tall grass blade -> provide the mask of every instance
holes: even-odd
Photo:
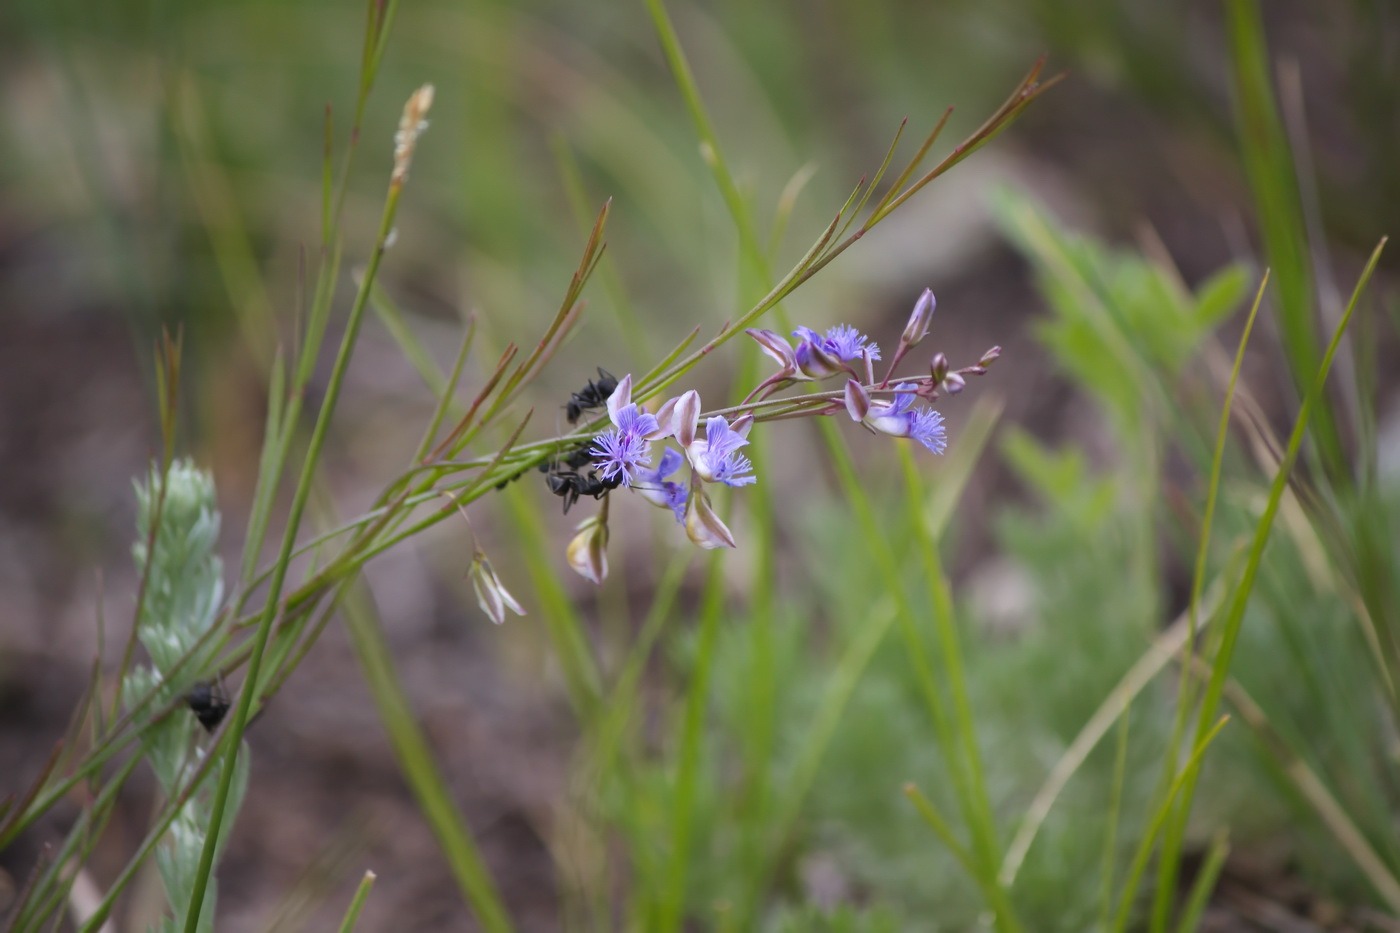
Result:
[[[483,929],[492,933],[509,933],[513,927],[495,884],[486,867],[479,850],[443,776],[393,666],[391,649],[385,637],[366,584],[356,579],[345,586],[342,602],[346,627],[404,775],[456,879]]]
[[[721,555],[711,554],[709,558],[693,666],[686,694],[673,787],[669,846],[670,850],[659,892],[654,925],[647,927],[657,933],[677,933],[681,928],[685,912],[687,883],[694,825],[694,806],[704,764],[702,756],[703,734],[709,697],[710,679],[723,612],[724,599]]]
[[[1238,682],[1231,681],[1226,684],[1224,695],[1248,726],[1257,734],[1301,795],[1315,811],[1324,825],[1360,870],[1390,910],[1400,914],[1400,878],[1378,853],[1314,769],[1297,753],[1272,725],[1262,708]]]
[[[1320,344],[1314,321],[1314,281],[1296,167],[1275,96],[1263,23],[1257,0],[1229,0],[1224,7],[1230,54],[1232,90],[1236,105],[1241,156],[1253,197],[1269,266],[1274,270],[1278,287],[1279,328],[1295,385],[1302,396],[1318,366]],[[1315,404],[1316,441],[1331,478],[1345,475],[1344,455],[1333,414],[1323,395]]]
[[[1166,822],[1172,813],[1178,796],[1196,770],[1205,751],[1229,719],[1223,716],[1197,743],[1191,755],[1170,785],[1150,821],[1134,856],[1122,892],[1116,917],[1112,929],[1120,933],[1127,929],[1132,907],[1152,849]]]
[[[358,921],[360,913],[374,883],[376,876],[372,870],[366,872],[357,888],[346,914],[339,928],[339,933],[353,933]]]
[[[1228,439],[1231,413],[1245,352],[1270,276],[1267,269],[1262,277],[1240,338],[1226,387],[1224,403],[1219,421],[1193,573],[1188,609],[1189,631],[1186,643],[1187,659],[1183,666],[1168,753],[1164,758],[1163,786],[1169,781],[1175,754],[1180,745],[1193,699],[1192,655],[1195,649],[1201,594],[1204,583],[1212,529],[1218,500],[1224,457]],[[1175,887],[1176,863],[1174,859],[1162,859],[1158,865],[1158,880],[1152,911],[1152,928],[1158,933],[1165,930]],[[1176,851],[1181,843],[1176,834],[1185,830],[1185,820],[1171,822],[1167,827],[1164,851]]]
[[[1240,580],[1231,595],[1215,656],[1211,661],[1212,671],[1198,712],[1196,747],[1197,751],[1218,708],[1247,606],[1267,542],[1305,436],[1313,409],[1320,404],[1333,358],[1385,244],[1383,239],[1373,252],[1359,279],[1343,315],[1336,328],[1310,388],[1301,405],[1282,460],[1272,482],[1265,508],[1257,524]],[[1173,829],[1163,846],[1162,859],[1177,863],[1199,771],[1191,767],[1184,774],[1185,782]]]
[[[1193,882],[1176,929],[1176,933],[1195,933],[1200,927],[1206,907],[1213,892],[1230,850],[1227,833],[1222,831],[1216,835],[1211,844]]]

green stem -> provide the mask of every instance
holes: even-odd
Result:
[[[231,787],[241,742],[258,689],[263,658],[279,609],[282,590],[291,562],[297,534],[312,489],[315,472],[368,302],[369,291],[381,262],[402,189],[400,184],[390,186],[375,248],[353,305],[303,464],[277,560],[273,567],[265,605],[254,640],[243,688],[224,737],[225,761],[211,805],[210,828],[202,850],[185,924],[185,933],[196,933]]]

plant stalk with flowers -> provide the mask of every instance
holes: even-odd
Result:
[[[357,596],[359,573],[370,560],[495,492],[498,487],[586,446],[605,494],[598,514],[582,523],[565,554],[572,569],[598,584],[607,577],[608,504],[613,492],[634,492],[670,512],[700,548],[731,548],[737,543],[710,500],[712,486],[751,486],[762,467],[743,453],[756,423],[848,413],[874,432],[913,438],[938,453],[946,442],[940,415],[921,404],[960,390],[966,376],[983,372],[995,354],[964,370],[950,371],[935,358],[928,375],[876,381],[872,368],[880,350],[851,327],[795,331],[796,344],[754,326],[771,310],[923,188],[999,133],[1059,78],[1041,81],[1038,63],[987,121],[930,170],[916,174],[946,124],[946,113],[899,174],[884,185],[903,127],[878,171],[861,181],[802,258],[764,297],[697,348],[698,328],[647,372],[619,380],[602,417],[561,436],[521,443],[534,410],[521,410],[525,394],[582,318],[584,289],[602,257],[609,204],[598,215],[556,314],[529,353],[510,343],[466,402],[458,398],[476,330],[470,322],[450,374],[434,373],[436,406],[409,461],[363,514],[343,522],[326,511],[308,531],[325,443],[366,312],[387,313],[376,300],[376,278],[394,242],[395,220],[435,94],[429,85],[415,92],[403,109],[394,141],[384,208],[314,419],[303,408],[323,363],[343,260],[342,215],[351,164],[362,139],[367,106],[398,5],[372,3],[349,147],[337,178],[327,146],[319,265],[300,338],[291,354],[268,356],[268,425],[240,571],[200,639],[163,672],[183,680],[225,678],[235,686],[232,709],[191,770],[171,787],[146,839],[79,928],[96,931],[191,799],[208,791],[208,834],[190,854],[192,868],[182,926],[189,933],[205,927],[215,853],[234,807],[244,732],[312,649],[341,607],[400,763],[483,929],[498,933],[512,929],[498,893],[413,716],[377,620]],[[56,805],[83,789],[92,806],[64,844],[63,854],[90,845],[86,827],[104,822],[152,727],[163,717],[186,714],[158,687],[132,689],[105,711],[99,674],[89,701],[96,728],[81,754],[56,758],[8,810],[0,806],[0,850]],[[693,389],[648,407],[710,354],[743,331],[752,335],[780,366],[737,406],[706,411]],[[152,479],[155,501],[162,501],[174,458],[180,354],[178,341],[166,339],[156,363],[164,453]],[[585,720],[598,706],[601,687],[587,639],[567,620],[555,635],[575,706]],[[27,889],[11,917],[16,930],[47,926],[74,881],[64,854]],[[509,593],[479,541],[466,568],[484,611],[496,622],[529,608]],[[919,304],[892,362],[897,364],[926,332],[932,298]],[[789,387],[843,377],[845,387],[783,396]],[[280,528],[273,561],[264,563],[264,547],[274,526]],[[292,505],[282,522],[273,519],[285,492]],[[131,665],[129,650],[115,679],[122,684]],[[128,767],[107,767],[125,756]]]
[[[736,547],[734,536],[713,509],[704,486],[711,484],[740,487],[757,482],[750,459],[741,453],[756,422],[835,415],[843,409],[869,431],[917,441],[934,454],[943,454],[948,446],[943,416],[931,407],[915,406],[915,399],[931,402],[963,391],[967,376],[982,375],[1001,354],[1000,347],[992,347],[973,365],[951,371],[944,353],[933,354],[927,376],[907,377],[889,389],[898,363],[928,335],[936,302],[932,289],[925,289],[917,299],[885,376],[877,384],[873,364],[881,358],[878,345],[850,325],[834,325],[823,334],[800,326],[793,333],[794,345],[775,331],[751,328],[745,331],[780,368],[754,388],[738,406],[703,413],[699,393],[692,389],[661,404],[653,415],[632,400],[632,375],[624,376],[606,402],[612,428],[595,436],[589,449],[600,475],[617,486],[641,493],[649,502],[672,511],[694,544],[707,549]],[[845,375],[844,390],[775,398],[771,396],[800,382],[818,382]],[[569,565],[588,579],[600,584],[606,573],[606,563],[571,560]],[[651,469],[653,443],[675,440],[681,451],[664,446],[657,469]],[[606,512],[591,524],[593,540],[606,541]],[[685,462],[691,467],[688,484],[667,479]]]

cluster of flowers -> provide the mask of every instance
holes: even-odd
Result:
[[[693,543],[703,548],[734,548],[735,538],[713,508],[705,488],[709,483],[740,487],[756,482],[751,461],[741,452],[756,421],[803,416],[833,415],[843,410],[873,433],[914,439],[935,454],[945,453],[948,438],[941,413],[914,403],[961,392],[969,375],[982,375],[1001,353],[999,346],[989,349],[975,365],[953,371],[942,352],[931,357],[929,375],[902,379],[891,387],[893,372],[905,355],[928,334],[936,303],[932,290],[925,289],[917,300],[883,380],[876,382],[873,363],[882,360],[879,347],[850,325],[837,325],[822,333],[801,326],[792,333],[795,343],[772,330],[750,329],[746,331],[780,367],[735,407],[724,411],[738,414],[731,421],[719,413],[704,417],[698,392],[690,390],[665,402],[653,414],[632,401],[632,376],[622,378],[606,403],[612,428],[594,437],[589,449],[597,474],[611,486],[627,488],[656,505],[671,510]],[[599,514],[583,522],[566,550],[569,565],[585,578],[600,584],[607,576],[607,497]],[[817,382],[845,375],[845,389],[766,401],[772,395],[798,383]],[[653,467],[653,444],[671,440],[681,449],[665,446]],[[687,462],[690,468],[688,483],[670,479]],[[501,621],[500,600],[492,600],[492,618]],[[493,574],[485,589],[499,588]]]
[[[844,392],[815,397],[782,414],[830,415],[845,408],[850,417],[874,432],[916,440],[936,455],[945,452],[947,440],[941,413],[915,404],[916,399],[935,400],[943,393],[956,394],[965,386],[965,376],[980,374],[1000,355],[1000,348],[991,348],[975,366],[951,372],[942,353],[931,358],[929,375],[889,386],[895,367],[928,333],[936,303],[932,290],[925,289],[917,300],[884,380],[877,385],[872,365],[881,359],[879,347],[850,325],[837,325],[823,334],[803,326],[792,332],[795,344],[774,331],[754,329],[746,331],[780,367],[737,406],[738,416],[731,421],[718,414],[703,419],[699,394],[694,389],[663,403],[653,415],[632,401],[632,376],[622,378],[606,405],[613,428],[595,437],[590,450],[600,476],[640,494],[655,505],[671,510],[694,543],[703,548],[736,547],[731,532],[715,512],[704,487],[709,483],[738,487],[756,482],[751,461],[741,451],[756,420],[764,420],[758,405],[774,393],[800,382],[815,382],[846,375]],[[584,521],[567,551],[571,567],[597,583],[606,577],[606,515]],[[681,450],[666,445],[653,468],[652,444],[673,439]],[[687,461],[691,469],[688,484],[670,478]]]

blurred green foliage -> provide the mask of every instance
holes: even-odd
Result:
[[[1079,4],[1002,0],[992,3],[676,4],[673,10],[743,195],[766,235],[785,186],[811,159],[819,164],[770,263],[781,267],[882,152],[890,129],[907,113],[919,122],[958,101],[949,133],[960,137],[1042,49],[1073,69],[1083,91],[1031,113],[1015,146],[1057,165],[1118,233],[1139,220],[1140,167],[1114,142],[1116,113],[1129,108],[1191,154],[1171,164],[1187,182],[1223,173],[1231,205],[1258,219],[1276,279],[1294,388],[1308,385],[1321,352],[1325,243],[1368,247],[1400,206],[1400,58],[1383,54],[1397,33],[1392,5],[1354,0],[1333,12],[1231,3],[1222,11],[1108,0]],[[982,894],[898,791],[913,781],[943,813],[960,807],[906,643],[897,642],[879,546],[891,553],[922,625],[930,622],[919,535],[938,535],[951,564],[972,529],[932,522],[933,497],[966,489],[972,468],[929,467],[930,503],[901,503],[878,469],[868,492],[881,540],[852,533],[856,505],[834,492],[824,464],[812,466],[800,513],[754,535],[785,547],[784,575],[737,599],[711,566],[698,612],[662,611],[658,653],[642,696],[619,689],[583,733],[577,807],[601,836],[622,839],[625,867],[573,882],[561,868],[565,913],[579,929],[687,917],[710,929],[869,931],[974,928],[987,910]],[[221,392],[213,374],[236,334],[256,351],[290,330],[301,248],[317,245],[325,102],[337,146],[347,138],[362,12],[328,2],[29,3],[6,10],[6,98],[0,126],[0,204],[17,231],[16,274],[0,287],[6,305],[67,314],[124,314],[141,346],[164,321],[187,324],[205,363],[197,400]],[[605,287],[592,286],[588,328],[544,387],[550,398],[598,359],[621,374],[689,332],[733,316],[756,284],[736,258],[747,235],[727,215],[639,3],[405,3],[376,99],[396,101],[425,80],[438,86],[431,143],[420,154],[383,295],[414,331],[480,311],[482,359],[539,334],[578,258],[580,218],[613,196]],[[991,205],[1000,230],[1031,265],[1047,310],[1033,327],[1057,370],[1105,427],[1092,454],[1079,437],[1046,440],[1036,424],[1006,427],[994,450],[1026,497],[1006,496],[988,520],[997,559],[990,581],[1011,609],[964,597],[956,617],[999,844],[1005,847],[1050,770],[1183,605],[1222,387],[1216,342],[1261,271],[1214,255],[1193,285],[1161,255],[1070,231],[1032,198],[1006,190]],[[1392,876],[1400,872],[1396,814],[1397,494],[1370,461],[1349,475],[1323,440],[1285,501],[1230,673],[1265,719],[1232,723],[1210,755],[1187,845],[1196,852],[1226,824],[1240,845],[1281,845],[1290,871],[1347,903],[1389,903],[1363,848]],[[1178,684],[1171,668],[1135,697],[1125,722],[1078,766],[1035,839],[1008,895],[1032,931],[1101,929],[1129,861],[1160,794]],[[1231,556],[1256,525],[1280,447],[1270,425],[1292,398],[1241,427],[1228,447],[1207,577],[1233,584]],[[546,620],[576,639],[585,615],[558,584],[539,504],[514,489],[506,502]],[[376,106],[366,116],[367,149],[347,183],[348,254],[369,251],[397,112]],[[1298,94],[1263,40],[1263,26],[1316,32]],[[1330,397],[1324,420],[1375,438],[1377,411],[1361,379]],[[818,318],[850,306],[855,287],[841,277],[803,308]],[[1197,58],[1202,34],[1234,56],[1231,84]],[[219,433],[218,415],[200,408],[199,437]],[[1320,127],[1316,149],[1292,150],[1313,123]],[[1336,82],[1346,91],[1315,101],[1312,88]],[[1300,785],[1300,762],[1324,790]]]

